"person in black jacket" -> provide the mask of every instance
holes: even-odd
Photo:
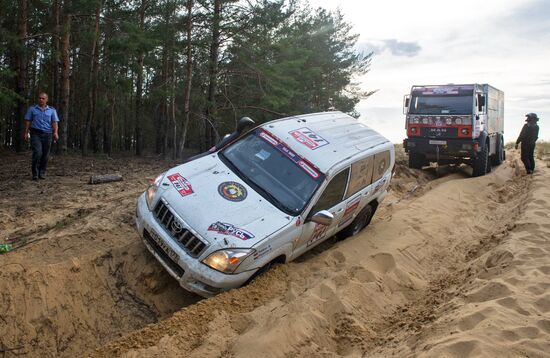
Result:
[[[518,148],[519,143],[521,143],[521,159],[526,169],[527,174],[532,174],[535,168],[535,164],[534,153],[535,145],[538,138],[539,126],[537,125],[538,119],[537,115],[534,113],[530,113],[525,116],[527,117],[526,122],[527,122],[523,127],[519,136],[516,142],[515,148]]]

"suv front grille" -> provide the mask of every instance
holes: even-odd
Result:
[[[165,203],[160,199],[153,212],[157,220],[174,239],[179,245],[183,249],[192,257],[198,257],[208,245],[191,233],[175,216]]]
[[[161,258],[166,265],[175,273],[177,277],[183,276],[184,272],[183,268],[182,268],[166,254],[166,252],[156,243],[147,230],[144,229],[143,234],[144,238],[151,247]]]

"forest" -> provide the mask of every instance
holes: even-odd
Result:
[[[25,150],[26,143],[22,139],[24,115],[29,105],[35,104],[38,92],[49,94],[49,105],[55,107],[60,117],[58,145],[54,148],[57,153],[79,152],[83,155],[125,153],[139,155],[154,154],[175,159],[185,157],[188,152],[205,151],[225,134],[234,130],[236,121],[243,116],[252,117],[257,124],[290,115],[336,109],[358,117],[354,106],[373,92],[361,90],[356,78],[368,72],[373,54],[358,52],[355,47],[358,36],[339,11],[330,12],[298,0],[0,0],[0,146],[19,152]]]

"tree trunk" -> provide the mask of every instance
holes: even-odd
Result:
[[[25,40],[27,36],[27,28],[28,6],[27,0],[19,0],[18,3],[17,40],[17,49],[15,50],[16,92],[20,97],[17,102],[17,111],[15,112],[14,129],[14,142],[16,151],[20,153],[23,149],[23,142],[22,138],[23,130],[23,123],[27,105],[27,95],[26,90],[27,72],[26,45]]]
[[[181,138],[179,149],[179,158],[183,157],[184,148],[185,148],[187,132],[190,119],[190,100],[192,81],[192,70],[193,66],[192,47],[192,33],[193,21],[192,16],[193,0],[187,0],[187,20],[186,24],[187,46],[186,79],[184,93],[184,115]]]
[[[71,0],[64,0],[63,13],[63,30],[61,38],[61,59],[62,63],[60,95],[61,101],[61,119],[60,148],[63,153],[67,152],[68,136],[69,110],[70,94],[70,40],[72,16],[71,11]]]
[[[99,80],[98,82],[99,60],[99,48],[98,43],[99,39],[100,15],[102,5],[102,1],[99,1],[96,8],[95,17],[94,37],[92,41],[91,52],[92,55],[90,63],[90,71],[88,81],[92,88],[88,95],[88,108],[85,125],[82,137],[82,155],[86,156],[88,153],[88,146],[91,128],[94,120],[96,109],[97,95]]]
[[[136,97],[135,102],[136,106],[135,111],[135,136],[136,144],[135,151],[136,155],[141,156],[143,152],[142,106],[143,77],[143,70],[145,55],[142,50],[139,50],[137,61]],[[139,27],[140,31],[144,31],[145,18],[145,14],[148,4],[148,0],[142,0],[141,5],[139,11]]]
[[[216,114],[216,99],[218,71],[218,62],[220,42],[220,28],[222,4],[222,0],[214,0],[214,9],[212,27],[212,40],[210,45],[209,66],[209,82],[207,100],[207,106],[206,115],[207,119],[206,128],[206,144],[207,148],[211,147],[218,140],[216,131],[217,125]],[[212,125],[207,122],[209,118]]]
[[[53,0],[53,14],[54,26],[52,40],[52,49],[53,53],[52,58],[52,89],[51,94],[53,98],[52,105],[53,103],[54,108],[59,109],[60,101],[59,94],[60,96],[60,38],[61,34],[60,23],[60,0]]]

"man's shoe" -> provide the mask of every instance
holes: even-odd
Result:
[[[39,179],[42,179],[43,180],[47,178],[43,175],[39,175]]]
[[[37,176],[33,176],[32,179],[33,180],[35,181],[39,179],[38,178]]]

